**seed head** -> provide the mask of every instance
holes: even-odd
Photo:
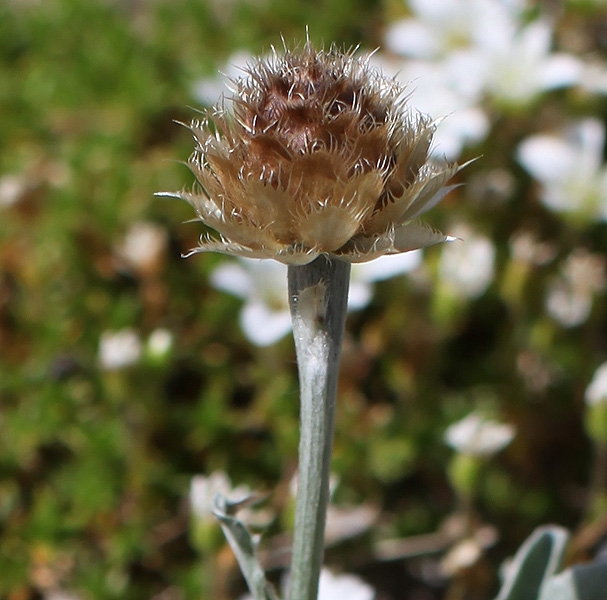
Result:
[[[440,201],[454,186],[445,187],[446,182],[461,168],[457,165],[429,161],[429,150],[436,124],[431,119],[408,108],[403,88],[393,79],[384,76],[364,59],[338,50],[335,46],[317,52],[308,41],[304,47],[260,60],[245,69],[245,76],[234,81],[234,95],[189,125],[197,145],[188,162],[199,184],[193,191],[161,194],[185,199],[194,207],[199,220],[219,234],[202,236],[199,247],[189,253],[215,251],[247,257],[272,258],[287,264],[306,264],[322,254],[353,262],[365,262],[381,255],[403,252],[451,239],[413,220]]]

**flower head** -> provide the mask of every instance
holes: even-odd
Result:
[[[205,237],[193,252],[214,251],[254,258],[273,258],[286,264],[307,264],[322,254],[353,262],[364,262],[385,254],[394,254],[448,240],[444,235],[412,221],[440,201],[451,188],[444,185],[461,167],[428,160],[435,124],[430,118],[408,109],[401,85],[370,66],[368,61],[333,47],[317,52],[308,41],[301,49],[273,55],[245,68],[245,75],[233,82],[235,95],[189,125],[197,145],[188,162],[200,185],[195,191],[163,194],[187,200],[195,209],[199,219],[219,235]]]

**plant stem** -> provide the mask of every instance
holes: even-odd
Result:
[[[324,532],[329,492],[329,477],[332,448],[339,362],[346,313],[350,271],[350,264],[339,260],[330,260],[321,256],[311,263],[301,266],[290,266],[288,271],[289,295],[299,376],[301,409],[300,416],[299,469],[293,548],[292,552],[290,600],[317,600],[318,582],[323,559]]]

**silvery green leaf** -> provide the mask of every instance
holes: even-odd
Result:
[[[589,564],[577,565],[570,568],[558,575],[550,578],[542,590],[540,600],[605,600],[607,596],[607,561],[602,561]]]
[[[504,583],[496,600],[538,600],[541,591],[547,580],[555,574],[559,568],[569,536],[565,529],[554,526],[546,526],[536,529],[523,544],[508,567]]]
[[[255,600],[280,600],[272,585],[266,580],[265,575],[257,554],[258,541],[259,537],[252,534],[241,520],[234,515],[238,510],[255,502],[252,496],[233,503],[221,494],[216,494],[214,501],[214,514],[219,519],[223,532],[235,555],[249,589]]]

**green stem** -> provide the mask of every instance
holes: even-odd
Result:
[[[327,506],[329,499],[329,479],[332,448],[339,362],[346,312],[350,270],[350,263],[319,257],[308,265],[288,267],[289,296],[298,366],[301,398],[298,488],[291,570],[290,600],[317,600],[318,582],[323,559],[324,532]]]

